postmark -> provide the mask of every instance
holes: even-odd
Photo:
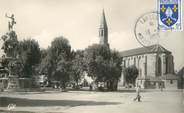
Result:
[[[140,16],[137,20],[135,24],[134,31],[135,36],[137,40],[141,45],[145,47],[153,45],[158,44],[160,36],[160,33],[158,29],[158,25],[157,12],[149,12],[147,13],[146,13]]]
[[[182,30],[182,21],[181,8],[182,4],[181,6],[181,0],[157,0],[158,4],[157,9],[159,13],[158,14],[158,24],[159,24],[158,26],[159,30],[171,30],[178,31]]]

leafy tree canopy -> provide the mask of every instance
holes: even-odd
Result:
[[[23,66],[22,69],[22,73],[23,75],[21,76],[28,77],[29,77],[33,75],[34,74],[36,65],[38,65],[40,62],[41,57],[41,53],[40,48],[38,42],[33,39],[29,39],[25,40],[19,42],[18,50],[19,58]]]
[[[79,86],[78,86],[82,79],[83,77],[84,79],[84,73],[85,69],[84,66],[85,68],[84,63],[84,51],[78,50],[74,53],[74,57],[72,61],[72,68],[71,75],[71,79],[74,83],[74,87],[77,88],[79,88]]]
[[[127,84],[131,84],[135,85],[135,82],[137,77],[139,73],[138,74],[138,70],[135,65],[132,65],[132,66],[125,68],[123,71],[125,78]]]
[[[116,90],[118,81],[121,75],[121,57],[120,57],[118,52],[117,51],[113,51],[109,49],[109,47],[101,45],[93,44],[95,45],[89,46],[87,49],[86,48],[84,53],[85,57],[85,64],[86,70],[88,74],[88,76],[91,76],[98,84],[98,82],[102,82],[107,83],[107,86],[108,90]]]
[[[73,56],[71,51],[71,47],[68,40],[65,38],[61,36],[62,37],[57,37],[52,41],[51,45],[52,46],[48,48],[46,56],[45,56],[40,65],[40,70],[41,70],[43,74],[43,72],[48,74],[48,78],[51,80],[55,80],[60,81],[62,87],[64,88],[66,87],[66,83],[70,80],[70,76],[69,76],[71,68],[71,64],[72,56]]]

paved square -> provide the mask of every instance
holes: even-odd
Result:
[[[133,99],[136,95],[135,92],[125,92],[121,91],[117,92],[99,92],[79,91],[57,92],[42,92],[16,93],[14,92],[10,93],[4,92],[0,94],[0,111],[3,112],[7,112],[7,105],[13,103],[11,104],[16,104],[16,107],[12,110],[14,111],[18,111],[15,113],[40,113],[47,112],[54,113],[52,112],[65,113],[182,113],[184,112],[183,108],[184,108],[182,101],[183,101],[183,95],[182,91],[178,90],[176,91],[166,91],[162,92],[158,91],[146,91],[141,93],[142,98],[142,102],[134,102]]]

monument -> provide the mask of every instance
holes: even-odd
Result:
[[[1,37],[4,43],[3,44],[2,50],[3,49],[5,54],[6,55],[2,58],[4,66],[5,67],[8,69],[8,85],[7,90],[15,90],[19,89],[19,75],[18,77],[20,62],[18,60],[18,51],[17,53],[18,47],[18,43],[17,36],[15,31],[13,31],[13,28],[16,23],[15,21],[14,14],[13,14],[10,16],[9,17],[6,13],[5,17],[11,20],[8,23],[8,32],[4,35]]]

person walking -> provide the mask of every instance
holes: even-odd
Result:
[[[163,83],[160,83],[160,89],[162,93],[163,90]]]
[[[141,102],[140,90],[140,86],[138,85],[136,88],[136,98],[134,98],[134,101],[138,100],[138,102]]]

